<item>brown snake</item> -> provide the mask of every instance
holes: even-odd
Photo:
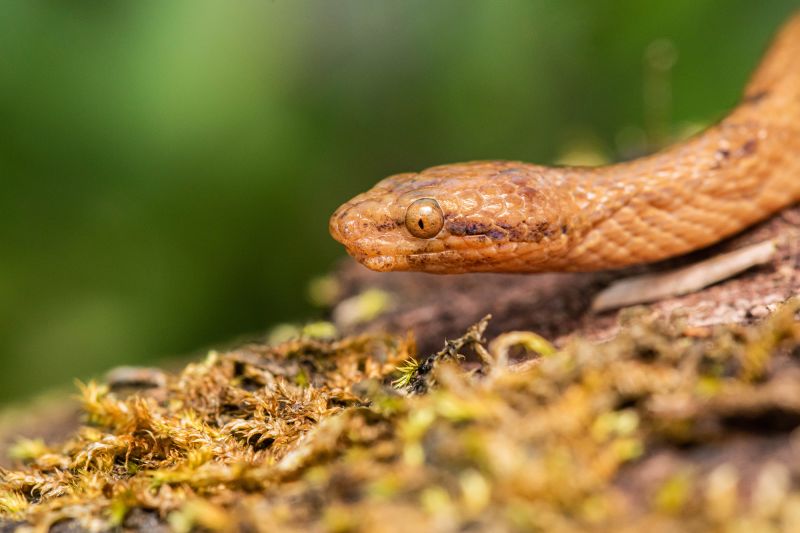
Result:
[[[340,207],[330,219],[330,233],[358,260],[375,271],[414,270],[438,273],[488,272],[589,271],[657,261],[705,247],[739,231],[800,199],[800,13],[785,24],[746,88],[741,103],[719,123],[696,136],[650,156],[604,167],[547,167],[518,162],[489,161],[437,166],[420,172],[392,175]]]

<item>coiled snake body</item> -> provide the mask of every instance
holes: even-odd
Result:
[[[592,271],[658,261],[704,247],[737,232],[800,199],[800,13],[782,28],[745,90],[743,100],[726,118],[701,134],[658,153],[631,161],[603,167],[547,167],[518,162],[491,161],[446,165],[390,177],[340,207],[330,219],[330,232],[358,260],[373,270],[414,270],[438,273],[491,272]]]

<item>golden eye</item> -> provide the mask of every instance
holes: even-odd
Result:
[[[405,219],[405,225],[407,229],[413,236],[424,239],[429,239],[435,237],[441,230],[444,224],[444,217],[441,209],[437,201],[431,198],[423,198],[415,201],[407,208]]]

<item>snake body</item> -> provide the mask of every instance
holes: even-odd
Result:
[[[440,273],[493,272],[592,271],[657,261],[705,247],[737,232],[800,199],[800,14],[796,14],[781,29],[745,90],[740,104],[717,124],[698,135],[655,154],[627,162],[601,167],[548,167],[512,161],[485,161],[446,165],[389,177],[340,207],[330,219],[330,232],[355,258],[374,271],[413,270]]]

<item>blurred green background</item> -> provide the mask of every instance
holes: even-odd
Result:
[[[604,1],[586,0],[435,0],[71,1],[3,0],[0,11],[0,402],[13,399],[121,364],[140,364],[222,343],[242,334],[264,331],[272,324],[314,315],[306,296],[307,280],[330,269],[344,252],[327,234],[327,218],[338,204],[386,175],[459,160],[498,158],[553,162],[585,153],[613,159],[636,153],[690,126],[712,121],[733,104],[771,34],[798,2],[735,0]]]

